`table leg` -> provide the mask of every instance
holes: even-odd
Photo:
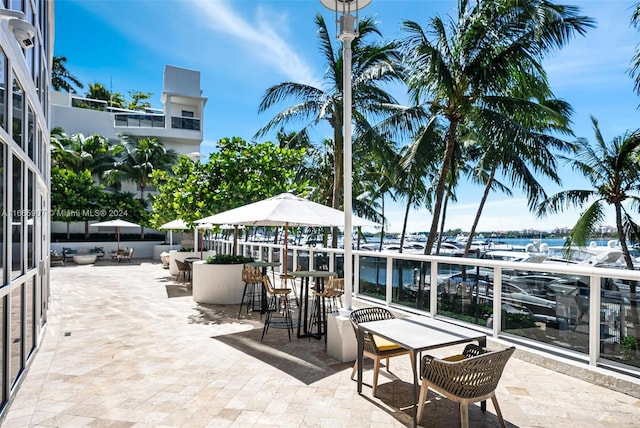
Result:
[[[412,351],[412,356],[414,364],[413,377],[414,377],[413,396],[413,403],[415,403],[414,407],[413,418],[413,427],[417,427],[417,418],[418,406],[422,404],[418,402],[418,390],[419,386],[418,381],[418,369],[419,371],[417,353],[416,351]]]
[[[298,309],[298,317],[297,338],[307,337],[308,333],[307,319],[308,291],[308,282],[309,278],[301,278],[300,302],[300,306]]]
[[[265,286],[264,287],[264,283],[261,288],[261,309],[260,311],[261,315],[267,312],[267,294]],[[266,275],[267,273],[267,268],[263,266],[262,271],[262,275]],[[274,285],[275,283],[275,278],[274,280]]]
[[[478,340],[478,344],[481,348],[485,348],[486,346],[486,337],[484,337]],[[486,400],[482,400],[484,401],[481,401],[481,409],[484,413],[486,410]]]
[[[364,342],[364,332],[362,328],[358,328],[357,341],[357,391],[359,394],[362,393],[363,362]]]

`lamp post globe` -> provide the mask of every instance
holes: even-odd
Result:
[[[343,182],[344,211],[345,215],[343,244],[344,250],[344,268],[345,300],[344,305],[347,310],[352,310],[353,274],[352,245],[352,235],[353,231],[352,222],[352,80],[351,76],[352,60],[351,42],[358,37],[358,11],[370,4],[372,0],[320,0],[322,5],[336,13],[336,22],[337,38],[343,42],[343,168],[344,175]]]

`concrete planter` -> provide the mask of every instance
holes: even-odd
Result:
[[[214,304],[240,304],[244,287],[242,279],[242,274],[243,264],[208,264],[204,261],[193,262],[192,283],[192,293],[194,301],[199,303]]]
[[[169,252],[169,270],[170,274],[174,276],[178,275],[178,269],[175,260],[184,261],[185,258],[194,257],[200,258],[201,254],[200,252],[188,252],[173,250]],[[203,251],[203,258],[205,259],[210,256],[215,255],[215,251]]]

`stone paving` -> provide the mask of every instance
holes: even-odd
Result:
[[[351,363],[342,363],[327,355],[323,341],[302,339],[287,340],[286,330],[271,329],[261,343],[260,338],[262,324],[258,312],[237,319],[238,306],[207,306],[195,303],[185,285],[177,282],[158,262],[134,260],[132,264],[114,264],[107,261],[81,266],[69,264],[51,269],[51,302],[44,340],[2,423],[2,427],[165,427],[377,427],[412,426],[411,371],[408,357],[391,359],[391,374],[382,369],[377,397],[371,397],[371,361],[365,368],[363,395],[357,395],[355,382],[350,380]],[[638,427],[640,420],[640,394],[624,394],[524,361],[516,353],[510,360],[497,390],[498,399],[508,427]],[[421,426],[430,427],[453,427],[460,425],[457,405],[430,392]],[[469,418],[472,427],[493,427],[499,425],[491,402],[486,413],[471,405]],[[456,351],[449,348],[433,354],[446,355]]]

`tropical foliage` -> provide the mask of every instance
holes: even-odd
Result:
[[[181,219],[190,224],[201,218],[289,191],[297,194],[303,192],[308,183],[295,181],[295,169],[302,161],[305,149],[289,149],[279,147],[270,142],[260,143],[250,143],[238,137],[219,139],[215,153],[211,154],[207,163],[197,163],[182,155],[172,170],[172,174],[157,170],[151,173],[159,194],[153,195],[151,225],[156,227],[175,219]]]
[[[85,86],[78,80],[78,78],[71,74],[66,67],[67,57],[65,56],[54,56],[52,62],[51,85],[54,90],[73,93],[77,93],[78,91],[76,87],[81,89]]]
[[[576,224],[572,229],[566,244],[570,249],[571,245],[584,245],[604,219],[606,206],[611,205],[614,209],[619,241],[627,268],[634,269],[627,242],[640,239],[640,227],[633,218],[640,203],[640,130],[624,134],[613,139],[610,143],[606,143],[601,133],[598,121],[592,117],[595,139],[593,146],[587,139],[578,139],[573,157],[563,157],[573,170],[582,174],[588,181],[592,188],[583,190],[563,190],[542,201],[537,208],[538,215],[554,214],[564,210],[578,208],[583,210]]]
[[[460,0],[457,20],[446,21],[439,17],[429,20],[426,31],[415,21],[405,21],[402,29],[408,34],[401,43],[407,60],[407,80],[415,107],[402,113],[410,119],[399,122],[408,124],[400,131],[410,131],[415,118],[419,119],[436,117],[446,125],[445,146],[433,195],[433,215],[425,252],[431,251],[437,232],[451,167],[454,163],[454,155],[461,142],[460,129],[473,129],[486,140],[502,146],[517,140],[524,146],[535,144],[541,137],[536,131],[541,123],[548,123],[552,128],[566,123],[566,117],[549,108],[547,102],[552,96],[541,61],[552,50],[564,46],[574,34],[582,34],[594,24],[592,19],[579,15],[578,8],[556,5],[542,0],[489,0],[481,2]]]
[[[342,133],[343,121],[342,93],[343,85],[343,63],[342,50],[333,46],[331,37],[323,17],[319,14],[315,17],[321,53],[326,64],[323,88],[296,82],[283,82],[267,89],[259,105],[259,111],[266,111],[284,102],[289,101],[295,103],[275,115],[255,136],[261,136],[275,127],[291,124],[302,124],[300,131],[304,132],[309,128],[325,122],[333,129],[332,151],[333,157],[331,206],[337,209],[340,205],[341,187],[343,180],[343,137]],[[371,126],[368,121],[371,118],[381,117],[398,103],[393,97],[382,89],[383,84],[399,79],[400,75],[395,66],[400,63],[395,43],[371,41],[376,37],[379,39],[381,35],[372,18],[362,18],[358,24],[359,37],[352,43],[353,61],[353,116],[357,130],[369,130]],[[336,245],[337,234],[333,233],[334,245]]]

